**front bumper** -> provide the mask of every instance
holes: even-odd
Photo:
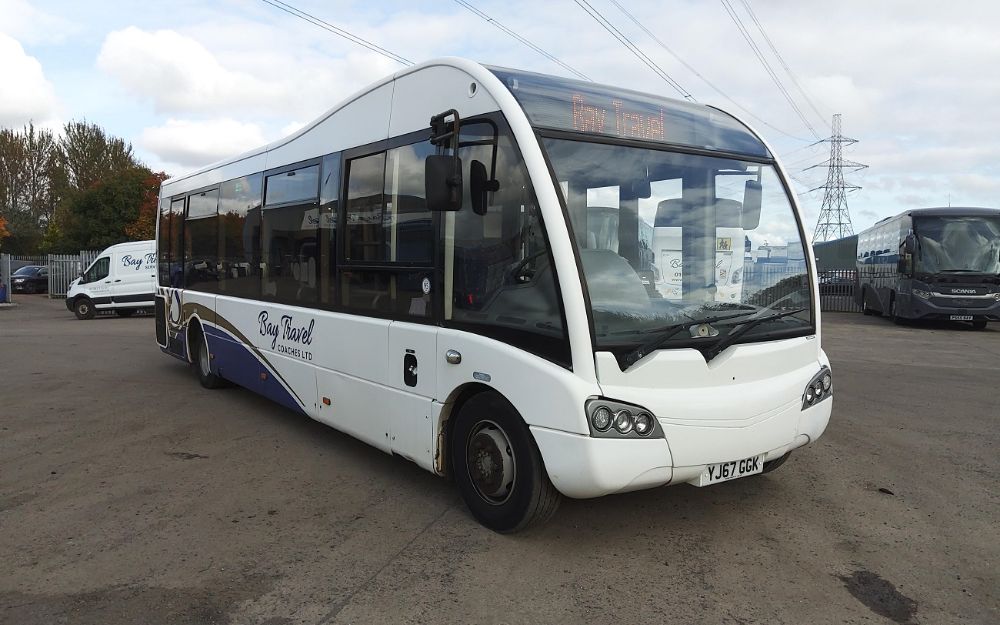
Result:
[[[74,309],[74,300],[69,297],[67,297],[64,301],[65,304],[68,310],[72,312]]]
[[[818,438],[826,428],[832,411],[833,397],[801,410],[801,399],[777,409],[748,425],[729,427],[681,424],[659,419],[666,439],[615,439],[597,438],[534,426],[530,428],[543,459],[550,480],[563,495],[575,498],[586,498],[686,482],[696,483],[708,465],[766,454],[765,461],[773,460]]]
[[[1000,320],[1000,301],[990,298],[971,297],[967,298],[944,298],[932,296],[931,300],[926,300],[908,293],[899,293],[897,297],[897,314],[905,318],[922,319],[930,320],[934,319],[947,320],[954,315],[970,316],[981,319]]]

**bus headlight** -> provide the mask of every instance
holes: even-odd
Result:
[[[828,397],[832,396],[832,373],[829,368],[824,366],[819,373],[814,376],[807,385],[803,393],[802,408],[804,410],[815,405]]]
[[[914,295],[922,299],[927,300],[931,299],[931,293],[928,291],[913,288],[911,292]]]
[[[639,406],[602,398],[591,398],[586,402],[585,409],[591,437],[626,439],[649,438],[663,437],[663,432],[657,420],[651,412]]]

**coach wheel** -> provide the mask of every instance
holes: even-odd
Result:
[[[87,298],[81,298],[74,303],[74,313],[79,320],[88,320],[93,319],[95,312],[92,302]]]
[[[513,533],[548,520],[557,509],[561,496],[550,482],[531,434],[518,413],[505,399],[493,393],[482,393],[469,399],[457,413],[450,440],[450,451],[455,479],[462,497],[475,518],[487,527],[501,533]]]
[[[211,367],[211,358],[206,338],[203,332],[198,332],[197,342],[198,341],[195,363],[195,368],[200,382],[203,387],[210,389],[215,389],[223,387],[226,384],[224,379],[212,372]]]
[[[987,319],[974,319],[972,322],[972,328],[977,331],[981,331],[986,329],[987,325]]]
[[[130,317],[134,314],[135,310],[133,309],[116,309],[117,316],[124,318]]]
[[[773,471],[777,469],[781,466],[787,461],[791,454],[790,451],[783,455],[773,460],[767,461],[763,464],[762,473],[768,473]]]
[[[862,314],[871,316],[873,313],[872,309],[868,306],[867,297],[867,293],[866,289],[862,288],[861,293],[861,297],[862,301],[861,305],[862,309]]]
[[[900,326],[903,322],[903,319],[897,315],[897,309],[896,302],[894,294],[890,294],[889,309],[889,317],[892,322]]]

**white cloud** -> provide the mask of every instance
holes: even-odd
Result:
[[[222,119],[199,121],[168,119],[164,125],[143,129],[137,144],[156,156],[162,163],[176,165],[171,171],[193,169],[264,145],[266,140],[259,126],[230,119]]]
[[[38,125],[53,125],[59,107],[53,85],[46,79],[40,62],[35,58],[27,54],[18,41],[0,32],[0,67],[3,67],[3,93],[0,97],[0,127],[19,127],[32,120]]]
[[[0,5],[0,31],[29,44],[48,42],[56,42],[64,40],[66,36],[78,30],[78,26],[63,17],[44,12],[33,6],[24,0],[1,0]]]

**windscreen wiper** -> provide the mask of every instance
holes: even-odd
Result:
[[[747,320],[738,325],[741,327],[732,330],[718,341],[715,345],[703,352],[707,363],[709,362],[751,329],[764,322],[769,321],[803,312],[808,308],[800,308],[772,314]]]
[[[624,355],[620,361],[622,372],[626,370],[650,352],[656,349],[670,338],[688,327],[704,324],[708,324],[738,317],[746,316],[746,311],[727,315],[717,315],[696,319],[692,318],[686,321],[654,329],[656,336],[638,346]]]

